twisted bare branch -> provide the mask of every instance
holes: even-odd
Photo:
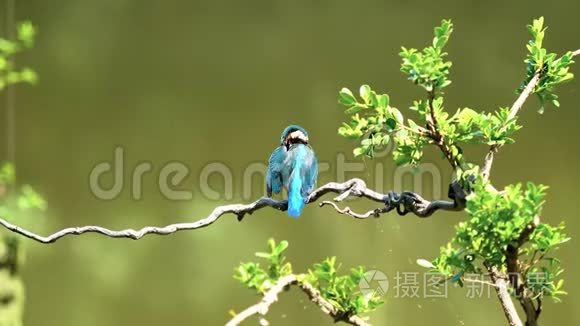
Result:
[[[265,196],[249,204],[233,204],[216,207],[207,217],[194,222],[177,223],[161,227],[149,226],[139,229],[112,230],[99,226],[87,226],[66,228],[47,236],[40,235],[11,223],[4,219],[0,218],[0,225],[12,232],[16,233],[41,243],[52,243],[68,235],[79,235],[87,233],[95,233],[114,238],[126,238],[138,240],[148,234],[167,235],[175,233],[179,231],[201,229],[214,223],[222,216],[228,214],[236,215],[240,222],[246,214],[250,214],[264,207],[270,207],[282,211],[287,210],[287,200],[274,200]],[[385,195],[368,188],[363,180],[355,178],[342,183],[330,182],[313,191],[307,199],[307,203],[313,203],[326,194],[331,193],[339,194],[333,200],[338,203],[351,196],[362,197],[377,202],[383,203],[384,207],[376,209],[381,212],[387,212],[395,208],[401,216],[411,212],[420,217],[426,217],[430,216],[439,209],[453,211],[463,210],[463,206],[456,201],[447,201],[441,200],[429,202],[417,194],[410,192],[405,192],[399,195],[393,192]],[[354,217],[356,215],[348,214]]]
[[[261,301],[247,308],[232,318],[225,326],[237,326],[250,317],[254,315],[258,315],[265,316],[268,312],[270,306],[276,302],[280,293],[292,285],[297,285],[309,298],[312,302],[319,306],[322,311],[332,317],[335,322],[342,321],[348,324],[358,326],[371,326],[365,320],[355,315],[344,315],[329,302],[321,296],[320,292],[316,288],[309,284],[304,282],[299,282],[298,279],[301,275],[296,275],[292,274],[281,278],[278,281],[271,289],[266,292]]]
[[[459,200],[449,201],[442,200],[428,201],[417,194],[412,192],[404,192],[400,194],[389,192],[384,200],[385,206],[373,209],[363,213],[356,213],[349,207],[340,208],[335,202],[329,201],[322,201],[319,206],[331,205],[339,214],[344,214],[359,219],[365,219],[369,217],[379,218],[381,213],[387,213],[395,209],[400,216],[403,216],[412,213],[417,216],[423,218],[429,217],[438,210],[455,211],[461,211],[465,208],[463,199]]]
[[[14,232],[41,243],[52,243],[63,237],[70,235],[79,235],[87,233],[98,233],[113,238],[127,238],[137,240],[149,234],[165,235],[172,234],[179,231],[198,229],[211,225],[221,217],[226,214],[234,214],[238,216],[238,219],[242,219],[245,214],[249,214],[263,207],[271,207],[280,210],[287,210],[287,205],[286,201],[280,201],[269,198],[263,197],[252,203],[248,204],[235,204],[216,207],[208,217],[194,222],[172,224],[162,227],[158,227],[148,226],[138,230],[128,229],[116,231],[98,226],[87,226],[66,228],[47,236],[42,236],[13,224],[5,220],[0,218],[0,224],[7,229]]]
[[[379,218],[381,213],[385,213],[393,209],[388,207],[387,206],[370,210],[365,213],[356,213],[348,206],[341,209],[335,202],[329,201],[324,201],[319,204],[320,208],[321,207],[328,205],[332,206],[336,211],[337,213],[351,216],[358,219],[365,219],[369,217]]]

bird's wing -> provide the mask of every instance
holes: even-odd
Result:
[[[303,190],[305,198],[313,191],[316,186],[318,174],[318,162],[316,156],[311,148],[307,147],[307,153],[305,158],[304,171],[304,177]]]
[[[285,146],[278,146],[272,153],[269,159],[268,169],[267,167],[266,181],[267,193],[268,197],[272,197],[272,193],[278,193],[281,191],[283,184],[282,171],[287,152]]]

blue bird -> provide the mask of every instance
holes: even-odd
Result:
[[[288,194],[288,215],[292,217],[299,217],[309,195],[315,188],[318,172],[318,162],[312,149],[309,145],[308,134],[304,128],[296,125],[290,125],[283,130],[280,141],[280,146],[273,151],[269,159],[269,163],[266,177],[267,193],[268,197],[272,197],[272,193],[280,193],[283,186]]]

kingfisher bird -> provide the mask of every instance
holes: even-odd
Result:
[[[266,177],[267,193],[268,197],[272,197],[272,193],[280,193],[283,187],[287,191],[288,197],[288,215],[296,218],[300,216],[304,206],[308,197],[315,187],[318,173],[318,163],[315,154],[309,144],[308,134],[304,128],[296,125],[290,125],[283,130],[280,140],[280,144],[272,153],[269,159],[269,163]]]

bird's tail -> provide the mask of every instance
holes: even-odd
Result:
[[[289,186],[288,203],[288,216],[296,218],[300,216],[305,205],[305,199],[303,196],[302,191],[303,181],[301,175],[301,163],[299,160],[294,167],[291,178]]]
[[[288,215],[296,218],[300,216],[305,205],[305,200],[302,195],[301,191],[302,185],[302,181],[300,175],[295,175],[290,182],[288,202]]]

